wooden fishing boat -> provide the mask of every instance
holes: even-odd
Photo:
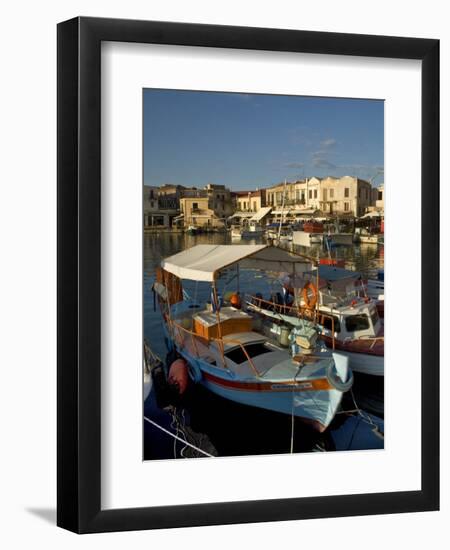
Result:
[[[223,303],[219,298],[220,273],[232,269],[252,269],[301,272],[310,269],[310,263],[296,255],[278,247],[263,245],[198,245],[163,260],[154,285],[163,318],[168,347],[184,359],[191,379],[216,394],[236,402],[298,417],[319,431],[323,431],[328,427],[340,405],[343,393],[352,386],[352,373],[348,366],[348,360],[342,353],[330,351],[319,340],[312,324],[305,321],[287,341],[277,339],[264,332],[258,319],[250,312]],[[201,304],[198,300],[187,297],[182,288],[183,279],[211,284],[211,304]]]

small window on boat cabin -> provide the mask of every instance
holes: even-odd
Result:
[[[370,314],[373,326],[374,327],[375,327],[379,319],[379,318],[378,312],[375,306],[370,313]]]
[[[322,326],[326,329],[332,331],[333,329],[333,325],[332,320],[334,320],[334,332],[339,333],[341,329],[340,326],[340,322],[338,317],[333,316],[332,318],[328,316],[326,317],[322,317],[321,322]]]
[[[273,351],[273,350],[266,346],[264,342],[253,343],[244,346],[247,353],[245,353],[241,346],[240,346],[225,353],[225,356],[235,363],[239,364],[243,363],[248,360],[247,355],[251,358]]]
[[[370,326],[368,316],[365,314],[356,315],[348,316],[345,321],[347,331],[351,332],[369,329]]]

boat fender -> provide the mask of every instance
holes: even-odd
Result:
[[[350,390],[353,384],[354,379],[353,377],[353,373],[349,367],[348,370],[348,376],[345,382],[341,379],[335,368],[334,362],[328,365],[326,372],[327,377],[328,381],[335,389],[344,393]],[[333,356],[336,362],[335,354]]]
[[[230,300],[231,306],[232,306],[237,309],[241,309],[241,300],[240,295],[237,291],[237,293],[233,293],[230,298]]]
[[[179,395],[183,395],[187,388],[189,380],[188,369],[187,364],[185,360],[180,358],[174,361],[170,366],[169,371],[168,381],[169,385],[173,386],[177,386]]]
[[[198,383],[200,382],[202,378],[202,374],[201,370],[198,365],[194,362],[191,362],[187,364],[188,371],[190,377],[194,383]]]

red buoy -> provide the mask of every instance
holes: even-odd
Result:
[[[189,379],[187,363],[184,359],[180,358],[172,363],[169,369],[168,383],[172,385],[178,386],[178,390],[180,395],[181,395],[186,391]]]

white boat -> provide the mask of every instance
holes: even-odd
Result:
[[[352,386],[352,374],[346,357],[338,352],[331,352],[317,338],[317,334],[306,321],[291,337],[275,338],[262,330],[260,321],[250,313],[237,308],[219,304],[217,282],[221,272],[235,266],[238,274],[240,269],[254,269],[280,271],[291,270],[294,264],[298,272],[309,268],[310,264],[294,254],[280,248],[266,245],[198,245],[163,260],[154,286],[163,316],[168,346],[186,360],[191,378],[216,394],[236,402],[298,417],[319,431],[325,431],[339,408],[343,393]],[[212,298],[210,307],[185,298],[181,289],[181,279],[208,282],[212,287]]]
[[[258,222],[254,221],[250,221],[248,225],[244,227],[241,231],[241,238],[255,238],[259,237],[263,235],[265,230]]]
[[[144,403],[150,393],[153,385],[152,373],[152,369],[153,369],[162,365],[162,361],[151,349],[148,344],[144,338],[143,359],[143,398]]]
[[[292,236],[292,240],[293,244],[298,246],[309,247],[314,244],[318,244],[322,243],[323,237],[323,233],[314,233],[316,232],[311,233],[303,231],[293,231]]]
[[[276,243],[279,242],[291,242],[293,238],[292,235],[292,229],[289,227],[282,227],[280,231],[280,229],[272,226],[272,227],[266,230],[266,238],[270,239]]]
[[[231,231],[231,237],[234,239],[248,239],[261,237],[264,234],[265,230],[259,223],[254,221],[250,221],[247,225],[241,226],[232,226]]]
[[[242,230],[240,226],[234,225],[232,226],[231,227],[231,235],[232,239],[240,239]]]
[[[297,293],[291,306],[265,300],[258,296],[251,296],[247,301],[248,308],[265,316],[296,326],[301,323],[303,316],[313,320],[321,327],[321,339],[332,349],[337,350],[348,358],[350,367],[353,371],[378,376],[384,376],[384,329],[379,317],[376,302],[369,297],[361,284],[361,278],[358,273],[331,266],[320,265],[318,269],[304,275],[300,284],[301,292]],[[313,297],[308,296],[312,288]]]
[[[384,317],[384,269],[378,269],[377,273],[375,278],[369,278],[367,281],[366,288],[367,294],[370,298],[376,302],[378,311],[380,317]]]
[[[355,231],[354,240],[356,243],[367,244],[373,244],[375,245],[382,244],[382,240],[383,234],[378,234],[370,233],[367,229],[363,228],[356,228]]]

